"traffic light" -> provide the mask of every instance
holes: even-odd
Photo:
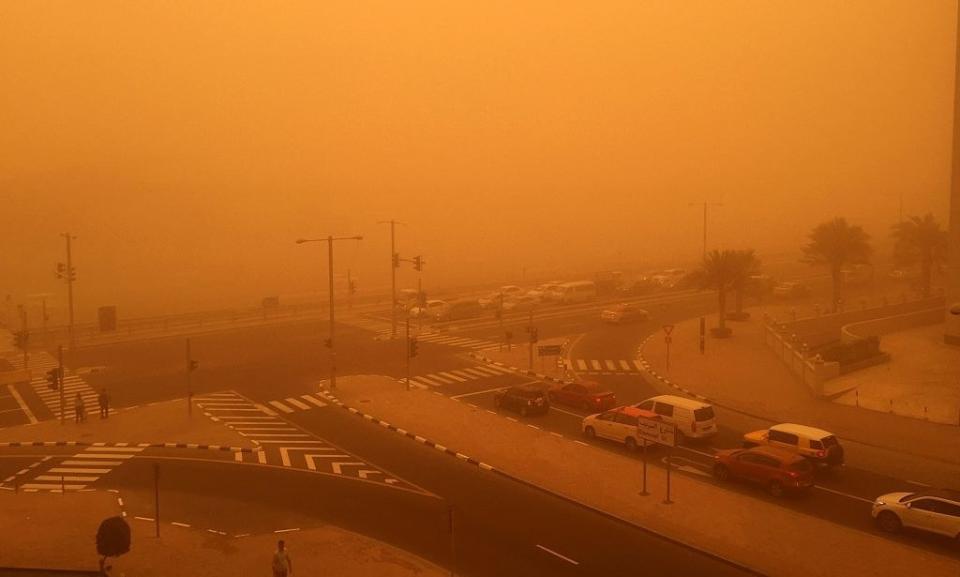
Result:
[[[427,299],[427,293],[424,291],[419,291],[418,296],[418,303],[420,307],[426,307]]]
[[[356,283],[355,281],[351,279],[348,283],[348,293],[352,295],[352,294],[356,294]]]
[[[64,278],[64,274],[66,271],[66,266],[64,263],[58,262],[56,266],[56,275],[57,279]]]
[[[26,330],[21,330],[14,333],[14,338],[16,347],[25,350],[29,339],[29,334]]]
[[[60,367],[56,367],[51,369],[46,373],[47,377],[48,387],[52,390],[58,390],[62,379],[62,370]]]
[[[411,358],[416,357],[418,353],[418,343],[416,337],[411,337],[409,341],[409,347],[408,356]]]
[[[534,343],[538,342],[538,330],[536,327],[532,327],[529,329],[530,337],[530,343]]]
[[[333,342],[331,338],[328,338],[324,340],[324,343],[325,347],[330,348],[334,347],[333,346]]]
[[[422,271],[422,268],[424,263],[421,256],[418,255],[413,258],[413,266],[416,271]]]
[[[200,366],[199,365],[198,361],[191,359],[188,364],[188,371],[192,372],[193,371],[198,370],[196,369]]]
[[[400,257],[399,253],[393,253],[392,258],[392,264],[393,268],[399,268],[400,264]]]

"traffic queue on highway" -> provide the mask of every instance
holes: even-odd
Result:
[[[577,381],[549,387],[533,384],[515,386],[497,392],[493,400],[496,407],[514,411],[523,416],[548,413],[552,405],[563,405],[588,412],[579,425],[583,435],[590,440],[602,439],[623,445],[629,451],[646,450],[651,442],[643,430],[661,423],[668,426],[673,437],[670,445],[686,446],[707,443],[718,431],[714,408],[710,403],[674,395],[659,395],[631,405],[618,405],[615,394],[594,381]],[[721,483],[740,481],[763,488],[774,497],[805,494],[813,488],[817,470],[837,470],[845,464],[844,447],[833,433],[811,426],[789,423],[782,423],[742,435],[741,447],[713,450],[713,477]],[[873,503],[871,513],[881,531],[894,533],[906,528],[942,535],[952,539],[960,548],[960,491],[932,490],[895,492],[879,496]]]

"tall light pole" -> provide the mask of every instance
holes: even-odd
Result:
[[[364,239],[362,235],[347,237],[337,237],[329,236],[325,238],[303,239],[298,239],[294,242],[301,244],[311,242],[326,242],[328,245],[328,266],[329,288],[329,336],[327,344],[331,351],[330,362],[330,389],[336,389],[336,356],[334,336],[335,332],[334,270],[334,256],[333,245],[334,241],[347,240],[354,240],[359,241]]]
[[[713,206],[717,207],[722,206],[722,203],[705,201],[701,202],[692,202],[688,205],[691,206],[702,204],[703,210],[703,239],[702,256],[705,260],[707,252],[707,222],[708,206]]]
[[[68,288],[68,304],[69,316],[68,331],[70,347],[75,349],[74,318],[73,291],[72,285],[76,277],[76,272],[72,264],[71,240],[77,238],[68,233],[60,233],[66,240],[66,263],[57,263],[57,278],[66,280]]]
[[[396,340],[397,334],[397,312],[396,283],[396,271],[399,266],[399,256],[396,251],[395,238],[395,228],[396,224],[404,224],[392,219],[388,221],[378,221],[378,224],[390,224],[391,250],[391,337]]]

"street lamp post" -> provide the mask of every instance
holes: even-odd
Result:
[[[392,219],[388,221],[378,221],[378,224],[390,224],[391,248],[391,338],[396,339],[397,335],[397,317],[396,278],[396,270],[399,266],[399,256],[396,251],[395,238],[395,228],[396,224],[404,224]]]
[[[722,203],[713,203],[705,201],[701,203],[690,203],[690,207],[698,204],[702,204],[703,210],[703,228],[702,232],[703,242],[702,255],[705,260],[707,252],[707,216],[708,206],[722,206]]]
[[[333,245],[334,241],[347,240],[354,240],[358,241],[363,240],[363,236],[358,235],[349,237],[337,237],[329,236],[325,238],[303,239],[297,239],[295,243],[300,244],[311,242],[326,242],[328,245],[328,266],[329,288],[329,331],[328,346],[331,352],[330,363],[330,389],[336,389],[336,370],[335,327],[334,274],[334,256]]]

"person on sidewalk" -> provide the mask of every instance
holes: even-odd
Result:
[[[85,422],[86,417],[85,412],[85,406],[83,398],[79,390],[76,394],[74,401],[75,423],[79,424],[80,423]]]
[[[98,396],[98,400],[100,412],[100,418],[103,419],[108,418],[109,412],[109,397],[106,388],[103,388]]]
[[[278,548],[273,557],[272,565],[273,577],[286,577],[289,575],[293,575],[292,562],[288,553],[285,548],[285,542],[282,540],[278,540]]]

